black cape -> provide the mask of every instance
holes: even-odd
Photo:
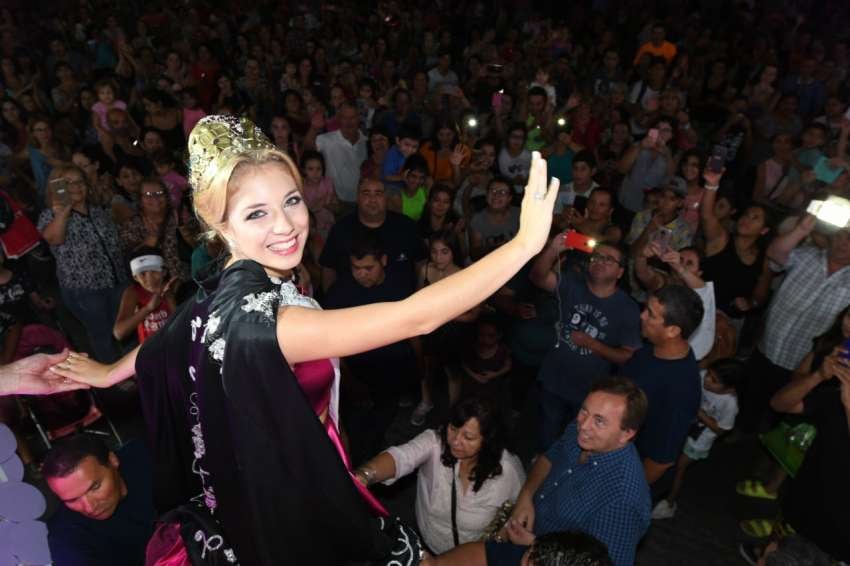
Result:
[[[137,357],[136,369],[154,464],[154,505],[161,514],[201,494],[199,476],[192,471],[195,450],[191,428],[195,423],[190,396],[196,390],[205,447],[202,465],[215,492],[217,506],[214,514],[242,565],[279,565],[286,564],[337,565],[353,561],[377,560],[391,552],[392,540],[379,530],[379,523],[355,488],[339,456],[279,349],[275,329],[275,314],[280,301],[280,286],[271,281],[258,263],[239,260],[213,280],[205,282],[197,297],[183,305],[164,328],[145,342]],[[212,358],[213,340],[209,337],[198,347],[203,331],[224,340],[223,363]],[[213,328],[199,326],[211,313],[220,320]],[[194,382],[189,375],[189,364],[197,365]],[[204,351],[199,361],[192,361],[193,352]]]

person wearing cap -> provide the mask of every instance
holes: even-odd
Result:
[[[157,249],[145,247],[137,249],[130,261],[130,268],[135,282],[124,290],[119,310],[113,329],[113,336],[120,341],[126,338],[135,328],[140,344],[165,325],[167,320],[177,307],[172,285],[177,279],[165,280],[164,258]]]
[[[693,234],[687,222],[682,219],[679,213],[687,195],[687,182],[679,176],[671,178],[664,186],[649,190],[658,194],[657,204],[653,207],[645,209],[637,213],[632,223],[629,233],[626,238],[626,243],[634,249],[642,249],[646,243],[660,233],[662,228],[670,231],[669,244],[671,249],[678,250],[691,244]]]

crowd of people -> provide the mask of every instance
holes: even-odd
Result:
[[[68,377],[141,395],[151,454],[135,442],[113,452],[95,440],[77,437],[55,446],[42,464],[27,444],[24,404],[73,408],[78,392],[39,398],[0,397],[0,420],[16,432],[19,456],[34,477],[42,475],[65,506],[48,524],[55,564],[142,564],[149,539],[166,545],[154,522],[201,482],[211,512],[218,493],[224,535],[244,564],[284,556],[265,523],[312,504],[293,489],[291,509],[263,509],[261,483],[242,494],[222,484],[241,481],[183,420],[194,418],[205,437],[226,432],[208,413],[222,410],[233,418],[232,435],[255,430],[229,404],[228,395],[269,409],[262,439],[243,447],[226,433],[226,455],[256,454],[275,442],[326,467],[343,461],[347,474],[316,474],[340,500],[315,511],[343,517],[334,528],[354,557],[374,559],[370,516],[388,524],[387,511],[370,489],[416,472],[416,526],[426,564],[632,564],[652,520],[676,520],[679,495],[691,464],[708,459],[718,438],[760,439],[774,471],[740,478],[740,496],[779,501],[779,513],[740,524],[752,541],[739,549],[750,564],[780,564],[777,555],[818,564],[850,560],[850,533],[844,515],[850,495],[850,226],[807,213],[811,202],[850,197],[850,38],[844,34],[850,11],[838,2],[577,2],[558,7],[525,2],[387,2],[224,3],[190,0],[180,7],[154,2],[121,4],[90,0],[39,12],[14,1],[0,9],[0,364],[66,348],[89,353],[67,359],[103,376]],[[543,161],[556,189],[547,243],[526,259],[507,243],[531,240],[531,211],[547,206],[546,179],[535,178]],[[295,406],[291,422],[274,421],[274,395],[295,392],[267,380],[276,366],[305,392],[307,411]],[[213,367],[195,358],[195,346],[211,353],[224,387],[194,390],[202,404],[167,397],[192,391],[184,368],[209,378]],[[235,334],[246,314],[220,303],[231,292],[278,333]],[[220,365],[227,359],[268,365],[249,375],[267,388],[240,392],[225,386],[243,369]],[[392,447],[386,432],[402,417],[418,434]],[[262,182],[281,192],[284,214],[265,209],[262,195]],[[522,412],[532,411],[534,438],[515,438]],[[534,462],[520,462],[509,441],[535,445]],[[323,449],[305,448],[290,438],[297,423]],[[297,482],[306,480],[272,457],[262,464]],[[306,553],[318,536],[288,521]],[[330,313],[324,322],[289,307],[318,306]],[[182,427],[172,446],[163,441],[171,425]],[[242,497],[258,506],[241,522]],[[9,387],[6,393],[44,393],[35,387]],[[213,470],[209,486],[195,468]],[[331,331],[296,331],[302,324]]]

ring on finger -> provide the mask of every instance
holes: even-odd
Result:
[[[546,195],[546,191],[538,191],[533,194],[533,198],[537,200],[545,200]]]

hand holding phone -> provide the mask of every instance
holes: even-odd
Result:
[[[71,205],[67,181],[64,179],[57,179],[53,181],[53,202],[54,206],[67,207]]]
[[[666,227],[661,227],[654,233],[652,241],[658,248],[660,257],[668,253],[671,249],[670,245],[672,240],[672,231]]]
[[[725,146],[715,146],[707,164],[707,168],[713,173],[719,174],[723,172],[725,165],[727,150]]]
[[[563,247],[566,249],[573,249],[587,253],[592,253],[596,245],[596,240],[590,237],[573,230],[568,230],[564,236],[563,243]]]

